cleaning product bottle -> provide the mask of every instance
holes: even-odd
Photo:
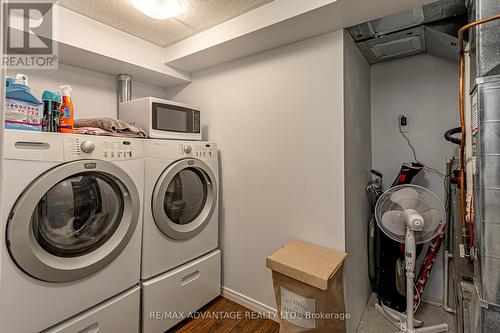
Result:
[[[61,103],[58,131],[64,133],[73,133],[74,123],[74,110],[70,95],[72,88],[68,85],[61,85],[60,89],[62,97],[62,105]]]
[[[44,104],[43,117],[43,126],[42,131],[47,132],[57,132],[58,130],[59,117],[61,101],[61,97],[59,92],[54,92],[47,90],[45,90],[42,95],[42,100]]]
[[[27,76],[23,74],[16,74],[15,83],[15,84],[22,85],[28,87],[29,87],[28,80],[28,76]]]
[[[17,74],[15,79],[13,78],[6,78],[6,95],[4,108],[5,124],[6,129],[41,131],[42,130],[43,104],[32,94],[28,85],[28,77],[23,74]]]

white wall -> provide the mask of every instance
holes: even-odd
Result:
[[[409,137],[416,150],[418,159],[428,166],[445,173],[445,157],[456,154],[456,146],[444,140],[443,136],[445,131],[459,125],[458,104],[458,65],[454,62],[429,55],[418,55],[371,66],[372,140],[373,168],[380,170],[384,175],[384,184],[387,189],[396,176],[402,162],[411,162],[413,158],[410,149],[403,137],[399,134],[397,116],[404,113],[409,119]],[[442,278],[443,270],[441,253],[432,273],[424,294],[424,298],[442,301],[443,285]],[[443,179],[425,170],[422,176],[416,178],[415,182],[429,188],[444,200]]]
[[[4,112],[0,112],[0,174],[0,190],[3,185],[3,149],[4,125]],[[0,65],[0,81],[5,82],[6,71],[3,61]],[[0,104],[5,104],[5,83],[0,88]],[[4,55],[3,42],[4,34],[2,28],[0,28],[0,54]],[[0,7],[0,27],[5,27],[3,21],[4,17],[3,8],[3,1]],[[1,265],[1,258],[3,257],[1,252],[2,246],[0,246],[0,267]],[[0,204],[0,217],[2,213],[3,205]],[[0,278],[0,284],[2,284],[1,276]],[[0,193],[0,202],[2,202],[1,197]]]
[[[289,241],[299,239],[339,250],[344,250],[343,111],[343,32],[338,31],[194,73],[193,82],[187,86],[169,89],[169,95],[176,100],[201,106],[204,113],[203,119],[209,127],[207,139],[219,141],[221,172],[220,242],[223,252],[223,286],[275,309],[275,303],[270,272],[265,266],[265,258]]]
[[[72,89],[72,98],[75,109],[75,118],[83,118],[95,116],[102,116],[117,117],[117,82],[115,77],[100,73],[60,64],[58,70],[24,70],[20,72],[29,76],[29,83],[32,93],[41,100],[41,97],[44,90],[50,90],[54,91],[58,90],[60,85],[65,84],[71,85]],[[164,98],[166,92],[164,88],[157,87],[133,81],[132,93],[133,98],[137,98],[149,96]],[[7,75],[14,78],[18,71],[8,70]]]
[[[371,211],[366,192],[366,186],[370,179],[370,171],[372,164],[371,128],[370,81],[370,67],[350,36],[348,32],[344,32],[344,82],[345,86],[344,95],[344,114],[345,188],[345,243],[347,255],[345,267],[346,276],[345,285],[347,297],[346,302],[351,318],[348,322],[349,331],[354,331],[361,317],[371,292],[370,282],[368,276],[368,267],[367,228],[371,215]]]

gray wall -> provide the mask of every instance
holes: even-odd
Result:
[[[265,267],[265,258],[294,238],[344,251],[344,234],[343,91],[343,31],[338,31],[279,48],[195,73],[191,85],[169,89],[169,94],[174,100],[202,106],[203,118],[209,129],[207,138],[219,142],[221,161],[220,245],[223,251],[223,284],[227,291],[237,293],[243,299],[259,302],[265,307],[276,308],[270,271]]]
[[[347,279],[345,280],[347,297],[346,302],[351,318],[348,322],[349,331],[353,331],[360,319],[371,292],[370,282],[368,278],[367,255],[367,228],[371,215],[371,211],[365,189],[370,178],[370,172],[372,161],[371,122],[370,87],[370,67],[350,36],[348,32],[344,33],[344,120],[345,184],[345,240],[347,256],[345,268]]]
[[[32,92],[39,100],[44,90],[58,90],[60,85],[65,84],[71,85],[72,89],[72,99],[75,110],[75,118],[81,118],[99,116],[117,117],[117,88],[116,78],[112,76],[100,73],[60,64],[58,70],[24,70],[20,72],[29,76],[29,84]],[[133,98],[137,98],[149,96],[164,98],[166,93],[164,88],[149,85],[138,82],[133,82]],[[8,70],[7,75],[14,78],[18,71]]]
[[[410,149],[398,130],[398,115],[405,114],[409,121],[409,137],[416,150],[418,159],[428,166],[437,169],[444,174],[446,157],[457,154],[456,146],[444,141],[443,136],[445,131],[459,125],[458,102],[458,63],[428,55],[415,56],[378,64],[371,66],[372,140],[373,168],[380,170],[384,175],[384,184],[386,189],[390,185],[396,176],[402,162],[411,162],[413,158]],[[432,273],[424,294],[425,298],[437,301],[442,301],[443,285],[443,276],[442,258],[441,253]],[[443,179],[425,170],[414,182],[429,188],[444,200],[444,192]]]

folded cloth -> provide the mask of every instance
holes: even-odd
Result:
[[[74,122],[74,127],[77,128],[87,127],[98,128],[110,132],[117,134],[122,134],[118,136],[121,136],[124,134],[128,136],[130,135],[134,135],[134,137],[145,137],[147,136],[143,129],[127,123],[123,121],[109,117],[94,117],[90,118],[76,119]]]
[[[113,132],[105,130],[100,128],[94,127],[75,127],[74,129],[74,133],[79,134],[93,135],[102,136],[127,137],[125,138],[142,138],[145,137],[136,133],[128,132]]]

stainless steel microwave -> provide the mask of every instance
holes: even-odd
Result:
[[[190,106],[176,102],[152,97],[147,97],[119,103],[119,119],[142,128],[150,138],[188,140],[202,140],[202,127],[200,110]]]

